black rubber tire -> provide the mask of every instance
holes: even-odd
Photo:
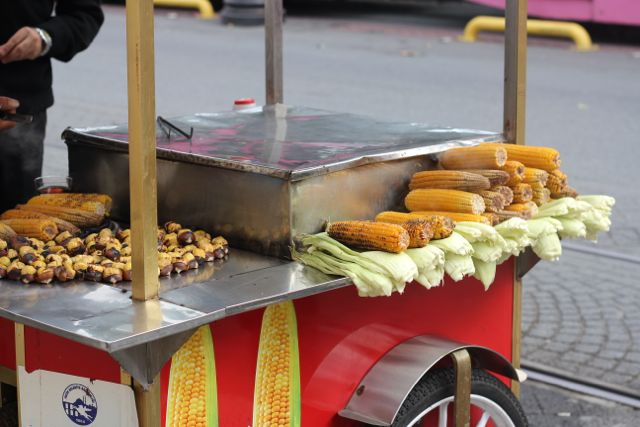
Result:
[[[0,427],[18,427],[19,424],[18,419],[18,407],[17,402],[14,402],[3,405],[0,409]]]
[[[455,385],[454,369],[442,369],[428,374],[418,383],[406,398],[391,427],[405,427],[423,411],[435,403],[454,395]],[[472,386],[471,393],[490,399],[500,406],[509,416],[516,427],[528,427],[528,421],[519,401],[505,385],[495,377],[480,369],[472,369]]]

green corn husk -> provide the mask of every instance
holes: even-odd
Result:
[[[561,237],[566,238],[581,238],[585,237],[587,233],[587,229],[584,223],[580,219],[567,217],[557,217],[556,219],[561,222],[563,228],[558,233]]]
[[[469,242],[461,235],[454,231],[450,236],[444,239],[430,241],[428,245],[434,246],[444,251],[447,257],[448,253],[459,255],[471,255],[473,252],[473,248]]]
[[[484,287],[485,291],[489,289],[490,285],[494,282],[496,273],[496,262],[484,262],[474,257],[473,261],[475,269],[474,277],[479,280],[480,280]]]
[[[533,250],[535,254],[539,257],[544,260],[552,261],[556,261],[561,256],[562,252],[562,248],[559,237],[556,233],[551,233],[540,236],[534,243],[533,246]]]
[[[451,253],[447,253],[446,256],[444,268],[446,273],[456,282],[462,280],[466,276],[475,274],[475,269],[471,255],[459,255]]]

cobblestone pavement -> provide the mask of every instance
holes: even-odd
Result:
[[[328,14],[321,19],[290,14],[285,27],[285,98],[289,103],[365,114],[397,120],[411,120],[484,129],[500,129],[502,109],[502,45],[494,42],[471,45],[453,42],[466,18],[449,20],[444,27],[427,14],[404,17],[363,12],[342,16]],[[607,193],[618,199],[612,232],[601,237],[597,247],[640,257],[640,243],[638,182],[637,143],[640,132],[640,85],[637,77],[640,64],[640,48],[579,54],[562,47],[532,46],[529,50],[527,122],[528,144],[549,144],[560,148],[572,183],[585,193]],[[640,390],[640,285],[639,266],[566,250],[559,263],[540,263],[525,279],[523,326],[523,358],[576,374]],[[234,28],[195,19],[185,14],[156,14],[157,112],[166,116],[226,110],[236,97],[251,96],[263,103],[263,33],[261,28]],[[66,173],[66,151],[58,136],[66,126],[102,125],[127,121],[124,14],[122,8],[108,7],[106,24],[91,49],[68,64],[54,64],[57,104],[50,110],[45,165],[46,174]],[[540,406],[554,403],[538,399]],[[551,422],[531,425],[562,425]],[[616,425],[611,422],[587,425]]]
[[[521,401],[531,427],[637,427],[640,414],[640,410],[634,409],[597,398],[589,397],[532,381],[527,381],[522,388]]]
[[[623,261],[607,260],[592,255],[565,250],[560,260],[556,263],[541,262],[524,278],[523,315],[523,358],[563,370],[578,377],[591,378],[626,387],[640,392],[640,313],[638,309],[640,266]]]

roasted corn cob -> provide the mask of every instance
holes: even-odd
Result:
[[[489,179],[491,187],[499,186],[502,185],[506,185],[509,181],[509,173],[505,171],[494,169],[474,169],[472,170],[468,170],[468,172],[479,174]]]
[[[567,176],[563,172],[557,169],[549,173],[548,179],[546,185],[549,190],[554,193],[558,193],[562,191],[567,184]]]
[[[546,147],[530,146],[510,144],[500,144],[507,152],[508,159],[521,162],[526,166],[550,171],[557,169],[561,166],[560,157],[560,153],[555,149]]]
[[[408,232],[400,225],[388,223],[369,221],[338,221],[329,224],[327,228],[328,235],[346,245],[371,250],[380,250],[394,253],[398,253],[407,249],[410,241]]]
[[[506,203],[505,199],[500,193],[493,191],[488,191],[486,190],[479,193],[483,198],[485,205],[486,211],[493,213],[497,212],[501,210],[505,207]]]
[[[551,196],[551,192],[549,189],[545,188],[539,191],[534,191],[532,200],[535,204],[539,206],[550,201]]]
[[[458,212],[431,211],[430,211],[416,211],[409,214],[419,217],[423,217],[442,216],[450,219],[453,221],[471,221],[475,222],[488,223],[487,219],[481,215],[470,214]]]
[[[443,168],[448,169],[485,169],[499,168],[503,166],[507,160],[507,151],[498,144],[481,144],[476,146],[468,147],[452,148],[441,154],[439,161]]]
[[[531,185],[522,183],[510,188],[513,190],[513,199],[512,203],[523,203],[531,201],[533,197],[533,191]]]
[[[67,231],[74,235],[80,234],[80,229],[74,225],[67,221],[38,212],[16,209],[12,209],[6,211],[0,215],[0,220],[15,219],[44,219],[53,221],[60,232]]]
[[[506,186],[498,186],[490,188],[492,192],[493,191],[497,192],[501,194],[505,201],[505,205],[509,205],[513,202],[514,194],[512,189]]]
[[[418,248],[426,246],[433,237],[434,235],[434,230],[430,222],[425,219],[413,219],[400,225],[408,232],[410,239],[409,248]]]
[[[96,208],[104,210],[103,214],[108,214],[110,212],[112,205],[112,198],[106,194],[84,193],[61,193],[59,194],[46,194],[35,196],[26,203],[31,204],[42,204],[80,209],[94,211]]]
[[[495,213],[487,212],[481,215],[484,217],[488,220],[490,225],[495,225],[499,223],[500,222],[500,218],[497,213]]]
[[[525,172],[525,166],[520,162],[512,160],[508,160],[505,165],[500,169],[510,174],[509,180],[505,185],[514,185],[519,183],[523,181]]]
[[[541,169],[526,167],[524,172],[524,176],[523,183],[533,184],[537,183],[543,186],[545,185],[549,177],[549,173]]]
[[[451,217],[452,215],[456,216],[460,216],[464,218],[459,220],[474,220],[470,218],[483,218],[476,215],[468,214],[459,214],[447,212],[419,212],[405,213],[390,211],[380,212],[376,217],[376,221],[402,225],[409,221],[418,220],[425,220],[430,224],[433,235],[430,239],[441,239],[447,237],[452,233],[455,226],[455,222]]]
[[[489,180],[481,175],[470,173],[466,171],[450,170],[434,170],[432,171],[424,171],[415,173],[412,177],[409,186],[411,190],[419,188],[454,189],[465,191],[478,191],[488,189],[490,186]]]
[[[58,233],[58,229],[54,222],[50,220],[34,219],[9,219],[0,221],[14,230],[17,234],[28,237],[32,237],[38,239],[48,241],[53,239]]]
[[[80,209],[67,208],[49,205],[28,204],[26,205],[18,205],[17,208],[23,210],[39,212],[44,214],[62,219],[71,223],[78,227],[95,227],[100,225],[104,220],[104,215],[87,211]]]
[[[555,199],[566,197],[570,197],[574,198],[578,196],[580,194],[574,188],[568,185],[566,185],[562,190],[561,192],[551,192],[551,196],[554,200]]]
[[[417,189],[410,192],[405,199],[405,206],[410,211],[426,211],[430,210],[459,212],[477,214],[483,213],[485,209],[485,205],[482,197],[477,194],[455,190],[429,189]]]
[[[529,219],[536,215],[538,211],[537,205],[533,202],[526,202],[524,203],[518,203],[512,204],[504,209],[504,211],[517,212],[523,215],[524,219]]]

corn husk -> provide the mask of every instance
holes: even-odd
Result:
[[[533,246],[533,250],[535,254],[543,260],[554,261],[558,259],[562,253],[562,248],[559,237],[556,233],[551,233],[540,236],[534,243]]]
[[[496,262],[485,262],[473,257],[474,269],[475,267],[474,277],[479,280],[480,280],[486,290],[488,290],[491,284],[494,282],[496,273]]]
[[[431,241],[429,244],[438,248],[445,252],[445,258],[449,254],[453,254],[465,256],[471,255],[473,252],[473,248],[469,242],[461,235],[454,231],[450,236],[444,239],[436,240]]]
[[[475,269],[471,255],[459,255],[452,253],[446,253],[445,258],[445,266],[444,264],[445,272],[455,281],[460,281],[466,276],[472,275],[475,273]]]
[[[415,280],[428,289],[439,285],[442,281],[444,273],[445,253],[440,249],[434,246],[428,245],[422,248],[410,249],[406,251],[406,254],[412,258],[418,269],[419,274]]]

